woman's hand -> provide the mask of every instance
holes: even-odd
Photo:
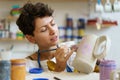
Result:
[[[77,43],[76,45],[72,45],[71,48],[72,49],[76,50],[75,51],[76,53],[79,46]]]
[[[64,71],[66,67],[67,61],[74,51],[74,50],[75,49],[71,50],[66,46],[61,46],[63,47],[60,47],[57,49],[55,54],[54,55],[56,59],[56,63],[55,70],[57,72]]]

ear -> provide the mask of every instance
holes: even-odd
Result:
[[[25,36],[28,40],[30,42],[35,44],[36,42],[34,38],[34,36],[30,35],[25,35]]]

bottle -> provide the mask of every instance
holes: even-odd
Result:
[[[113,8],[115,12],[119,12],[120,10],[120,2],[117,0],[115,0],[113,4]]]
[[[78,40],[80,40],[85,34],[85,20],[83,18],[79,18],[81,19],[78,19],[78,25],[77,23],[78,33]]]
[[[105,7],[104,5],[105,12],[112,12],[112,3],[111,5],[110,0],[106,0]]]
[[[65,40],[65,27],[61,26],[58,27],[59,31],[60,42],[66,41]]]
[[[103,6],[101,2],[101,0],[97,0],[97,2],[95,6],[95,11],[99,13],[102,13],[104,10]]]
[[[16,36],[18,40],[23,40],[24,36],[22,32],[21,31],[17,31]]]
[[[71,18],[67,18],[66,21],[66,28],[65,29],[66,33],[66,37],[65,37],[67,42],[68,41],[69,41],[73,39],[73,19]]]

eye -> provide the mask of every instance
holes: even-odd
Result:
[[[50,23],[52,25],[50,26],[55,26],[56,25],[53,19]]]
[[[51,26],[55,26],[55,23],[51,23]]]
[[[40,30],[40,32],[45,32],[47,29],[47,27],[42,27]]]

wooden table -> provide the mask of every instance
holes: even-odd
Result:
[[[62,80],[99,80],[99,73],[93,73],[87,74],[81,73],[77,73],[73,72],[75,73],[61,72],[53,72],[47,71],[49,72],[45,72],[38,74],[32,74],[28,73],[26,77],[26,80],[33,80],[35,78],[48,78],[50,80],[57,80],[55,79],[53,78],[55,77],[60,78]]]

